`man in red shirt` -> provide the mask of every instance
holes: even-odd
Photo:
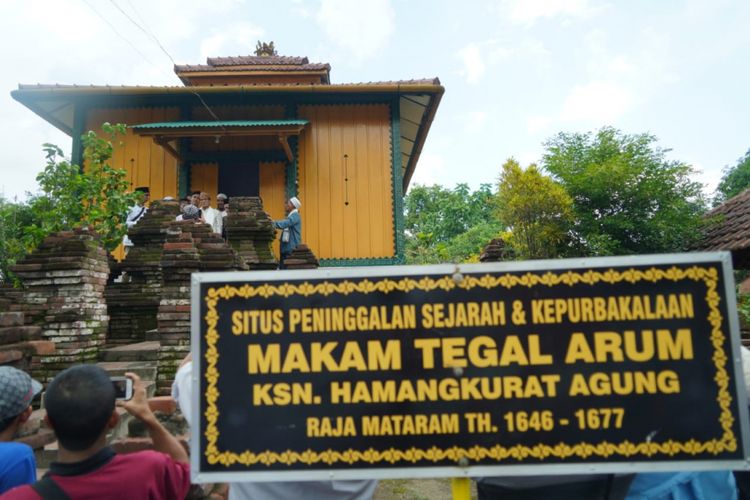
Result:
[[[67,498],[76,499],[179,499],[185,497],[190,487],[190,477],[187,453],[177,440],[158,421],[148,406],[145,386],[137,375],[131,373],[125,374],[134,380],[133,398],[121,405],[132,415],[144,422],[153,441],[154,450],[122,455],[116,454],[106,443],[108,432],[117,425],[118,415],[115,409],[115,392],[107,373],[94,365],[78,365],[61,372],[49,385],[45,395],[46,419],[59,441],[58,460],[50,465],[49,474],[32,485],[22,486],[9,491],[0,498],[11,499]]]

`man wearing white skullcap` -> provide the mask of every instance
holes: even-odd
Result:
[[[291,197],[286,203],[287,218],[274,222],[275,227],[282,230],[280,238],[281,268],[285,267],[283,263],[289,255],[301,242],[301,219],[299,214],[299,210],[301,203],[297,197]]]

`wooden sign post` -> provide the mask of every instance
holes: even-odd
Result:
[[[195,274],[193,281],[192,320],[196,402],[191,442],[194,481],[269,481],[454,476],[453,493],[466,494],[471,476],[742,468],[748,451],[746,396],[742,384],[737,318],[729,253],[712,253],[452,266],[355,268],[302,271]]]

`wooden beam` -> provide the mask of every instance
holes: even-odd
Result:
[[[182,161],[182,158],[180,154],[174,147],[169,144],[169,140],[158,136],[153,137],[154,142],[163,148],[172,156],[178,161]]]
[[[280,142],[289,162],[292,162],[294,158],[293,159],[293,154],[289,144],[287,135],[283,134],[278,135],[279,142]]]
[[[185,137],[206,137],[247,136],[271,136],[279,134],[294,135],[298,135],[304,129],[304,125],[293,125],[289,126],[257,127],[240,127],[236,128],[220,127],[184,127],[180,129],[171,128],[133,129],[136,135],[159,137],[166,140],[172,140]]]

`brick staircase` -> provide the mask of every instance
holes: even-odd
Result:
[[[112,376],[121,376],[128,372],[134,373],[150,386],[149,396],[153,396],[157,371],[157,360],[159,345],[159,341],[146,341],[129,344],[119,345],[112,347],[108,347],[101,351],[100,356],[101,361],[96,364]]]
[[[12,366],[30,372],[34,375],[38,375],[36,371],[40,369],[40,356],[54,354],[55,346],[53,342],[43,338],[41,326],[25,325],[25,316],[23,312],[7,312],[0,312],[0,365]]]

